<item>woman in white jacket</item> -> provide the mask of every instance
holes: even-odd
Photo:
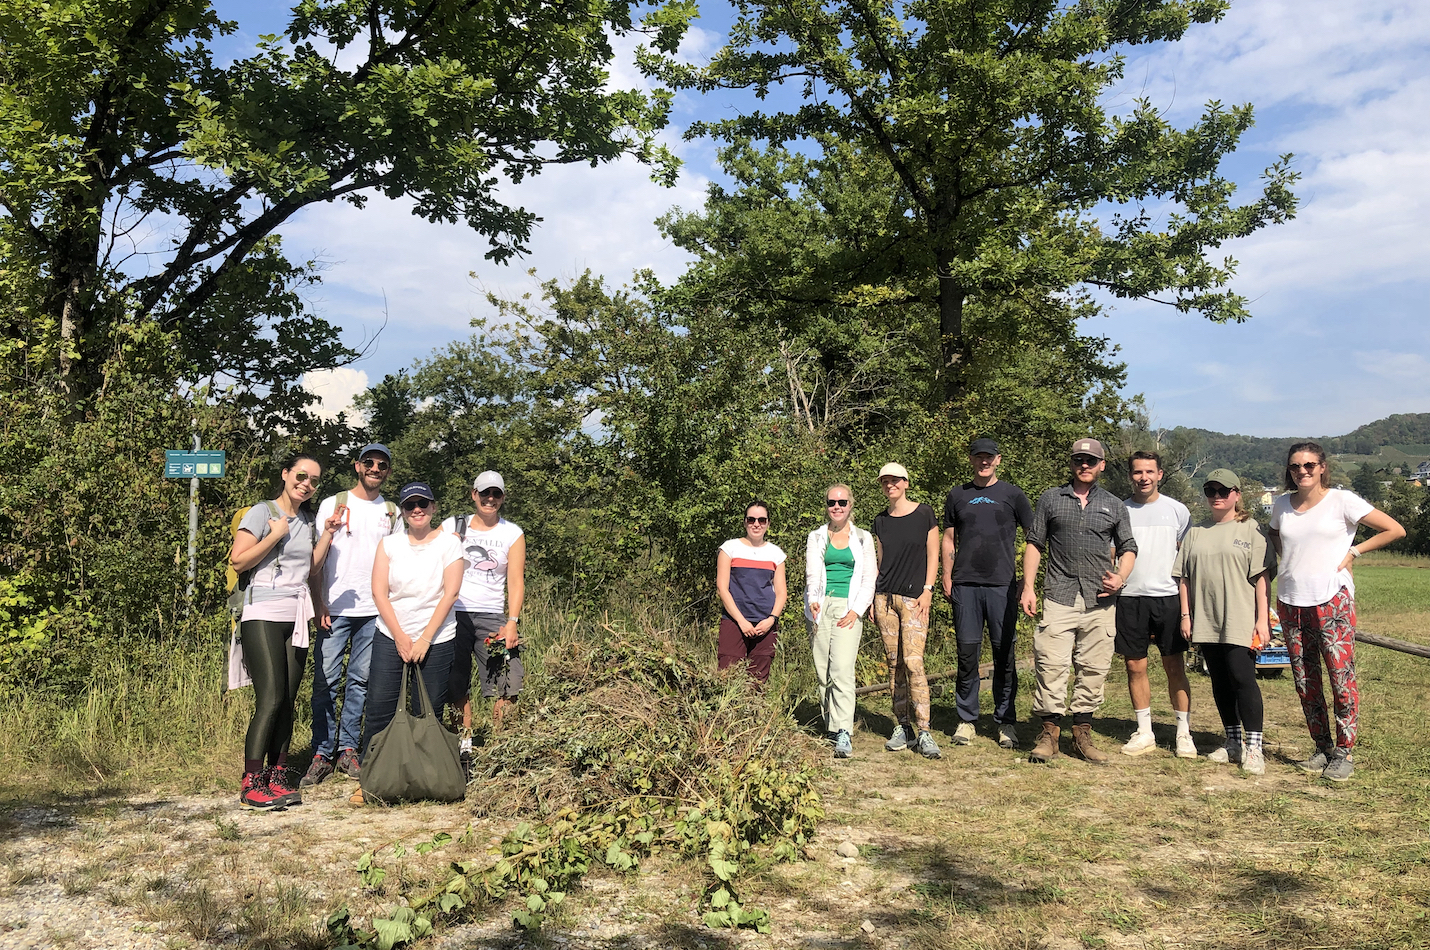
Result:
[[[855,664],[862,633],[862,618],[872,603],[879,561],[872,535],[852,523],[852,495],[848,485],[838,484],[826,490],[827,524],[809,533],[806,549],[806,619],[809,630],[822,712],[826,729],[834,738],[834,757],[847,759],[853,754],[851,737],[855,707]]]

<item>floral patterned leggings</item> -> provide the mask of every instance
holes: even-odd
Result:
[[[1278,613],[1286,639],[1295,687],[1301,702],[1311,737],[1320,751],[1329,751],[1333,745],[1349,754],[1356,741],[1359,697],[1354,657],[1356,622],[1354,599],[1346,588],[1342,588],[1329,602],[1313,607],[1292,606],[1278,601]],[[1334,744],[1331,734],[1321,672],[1321,658],[1329,674],[1336,725]]]
[[[919,618],[916,612],[918,599],[895,594],[876,594],[873,603],[874,617],[882,638],[891,679],[894,718],[906,726],[912,724],[920,731],[928,731],[930,720],[930,693],[924,666],[924,653],[928,631],[926,620]]]

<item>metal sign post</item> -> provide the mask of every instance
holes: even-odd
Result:
[[[197,502],[199,486],[199,478],[196,473],[190,480],[189,514],[188,562],[186,601],[191,611],[195,591],[196,573],[196,547],[198,524]],[[202,447],[199,435],[195,432],[193,436],[193,452],[198,453]]]
[[[188,564],[186,598],[191,609],[196,585],[196,569],[198,521],[198,491],[200,478],[223,478],[226,466],[226,453],[221,450],[202,451],[199,434],[194,433],[192,452],[166,450],[165,477],[178,479],[187,478],[190,482],[189,511]]]

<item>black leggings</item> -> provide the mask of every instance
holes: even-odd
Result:
[[[245,663],[255,687],[255,710],[246,735],[245,756],[250,769],[255,762],[261,763],[266,753],[269,767],[278,766],[280,755],[286,758],[293,729],[295,700],[301,683],[307,654],[307,648],[295,648],[292,644],[294,622],[255,620],[240,623],[240,637]]]
[[[1233,727],[1240,724],[1246,732],[1263,732],[1263,701],[1256,675],[1255,660],[1249,647],[1226,644],[1203,644],[1198,645],[1208,665],[1215,702],[1224,727]]]

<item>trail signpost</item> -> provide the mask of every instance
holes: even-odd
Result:
[[[226,453],[221,450],[202,451],[199,435],[194,434],[192,451],[165,450],[165,477],[179,479],[186,478],[190,479],[188,558],[186,598],[191,608],[195,590],[196,574],[196,546],[198,522],[197,501],[199,479],[224,477],[226,464]]]

